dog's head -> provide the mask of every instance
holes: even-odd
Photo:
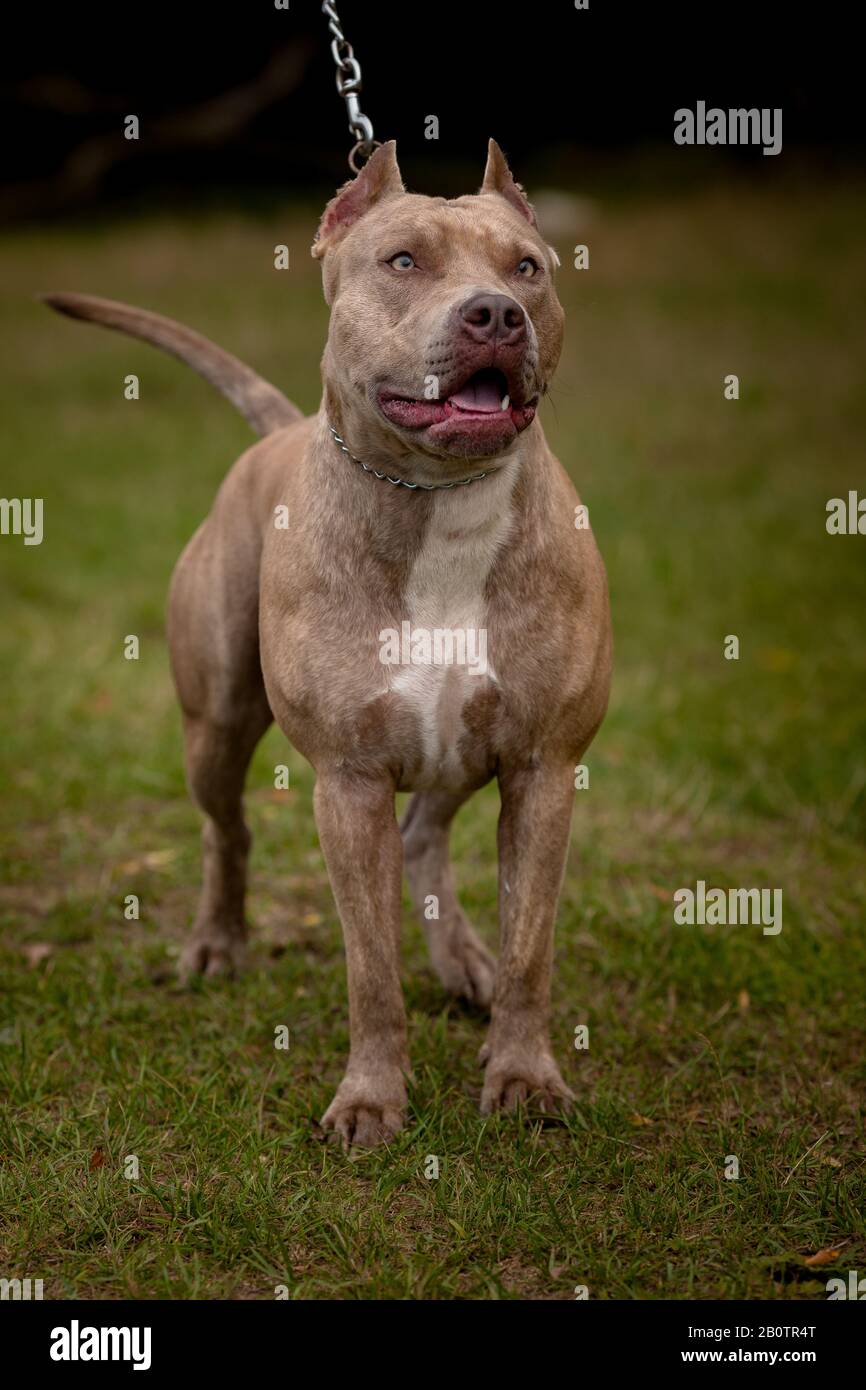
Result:
[[[538,232],[533,209],[514,180],[498,145],[492,139],[480,194],[450,200],[410,194],[403,187],[393,141],[377,149],[360,174],[335,196],[324,213],[312,254],[323,261],[324,292],[332,313],[324,362],[325,404],[334,425],[358,455],[402,459],[418,455],[438,461],[437,475],[447,479],[465,459],[490,459],[507,452],[532,421],[559,359],[564,317],[552,283],[557,257]]]

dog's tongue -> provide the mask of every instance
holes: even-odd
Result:
[[[449,398],[451,403],[461,409],[486,413],[499,413],[502,408],[503,391],[498,373],[482,371],[477,373],[458,391]]]

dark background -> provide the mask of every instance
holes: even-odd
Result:
[[[777,179],[826,173],[860,160],[864,145],[852,10],[759,3],[625,5],[599,0],[578,13],[570,0],[507,4],[447,0],[397,4],[342,0],[337,9],[363,70],[362,109],[372,118],[378,138],[398,137],[403,170],[421,191],[459,192],[478,170],[488,136],[494,134],[522,173],[547,182],[658,187],[716,176],[724,169]],[[217,4],[96,4],[86,1],[18,16],[23,28],[6,45],[0,73],[0,116],[4,133],[2,217],[36,219],[102,208],[133,211],[144,204],[283,198],[294,193],[322,196],[345,176],[349,141],[343,101],[336,95],[328,29],[318,0],[292,0],[289,11],[277,11],[271,0]],[[700,99],[721,106],[783,107],[784,156],[769,159],[753,148],[680,149],[673,145],[673,112]],[[123,141],[122,120],[130,112],[140,116],[141,140]],[[433,113],[441,120],[439,142],[424,140],[424,118]]]
[[[143,305],[197,328],[315,410],[328,314],[310,245],[324,199],[346,178],[349,137],[315,0],[166,6],[123,0],[104,10],[71,0],[66,9],[3,12],[5,212],[30,219],[0,231],[2,495],[45,498],[45,544],[0,536],[0,787],[0,1110],[0,1274],[45,1276],[47,1297],[268,1300],[283,1281],[294,1299],[571,1300],[579,1282],[594,1299],[826,1299],[826,1279],[866,1268],[864,1165],[866,729],[866,537],[826,534],[826,500],[866,489],[865,181],[851,176],[860,141],[857,11],[718,3],[573,6],[566,0],[520,5],[339,2],[365,75],[364,104],[381,138],[396,135],[407,181],[428,194],[478,188],[488,135],[497,135],[533,198],[565,188],[557,232],[545,211],[540,226],[564,255],[557,286],[568,319],[562,360],[542,421],[548,440],[578,484],[609,572],[616,651],[611,708],[590,753],[592,790],[576,793],[574,848],[558,913],[553,1044],[579,1097],[569,1126],[518,1133],[509,1120],[478,1127],[480,1017],[447,1004],[407,913],[403,967],[416,1073],[412,1126],[399,1146],[349,1164],[323,1150],[310,1119],[324,1112],[346,1061],[344,952],[312,817],[313,772],[273,729],[254,755],[246,810],[254,831],[251,970],[233,985],[177,993],[173,969],[196,907],[200,821],[184,789],[180,721],[168,670],[163,608],[171,570],[251,431],[195,374],[141,343],[62,320],[33,299],[42,290],[75,290]],[[451,843],[466,911],[492,945],[496,936],[498,794],[490,786],[460,811]],[[674,146],[673,112],[697,102],[784,107],[783,153]],[[700,878],[710,885],[784,887],[784,932],[674,926],[671,892]],[[293,1045],[275,1073],[272,1023],[290,1021]],[[265,102],[259,76],[282,46],[286,65]],[[587,226],[592,268],[578,272],[568,254]],[[430,1146],[446,1156],[438,1184],[420,1176]],[[128,1152],[142,1155],[141,1184],[119,1178]],[[143,140],[122,142],[122,116],[140,115]],[[721,1163],[740,1154],[744,1182],[724,1182]],[[122,660],[127,633],[141,635],[141,661]],[[274,244],[291,248],[290,274],[274,269]],[[424,142],[425,115],[440,116],[441,140]],[[141,922],[123,918],[126,894],[141,898]],[[274,790],[274,766],[291,766],[291,789]],[[575,1051],[574,1025],[587,1021],[593,1044]],[[730,632],[741,636],[741,660],[722,657]],[[724,399],[726,374],[739,374],[741,399]],[[124,398],[126,374],[140,375],[140,400]]]

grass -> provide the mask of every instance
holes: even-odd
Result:
[[[191,372],[139,345],[57,320],[28,299],[39,288],[88,290],[159,308],[211,334],[314,410],[326,317],[316,268],[307,255],[315,214],[295,207],[273,221],[224,216],[6,234],[0,276],[6,342],[3,494],[45,498],[44,545],[0,538],[5,595],[0,643],[5,703],[0,1053],[0,1275],[43,1277],[48,1297],[272,1298],[277,1284],[295,1298],[571,1298],[580,1283],[596,1298],[824,1298],[826,1277],[864,1266],[864,1062],[866,751],[865,539],[826,535],[825,502],[863,484],[863,187],[828,184],[819,188],[732,188],[603,206],[590,233],[591,271],[561,270],[569,340],[544,427],[580,487],[609,568],[617,646],[612,710],[590,754],[559,916],[553,1022],[556,1052],[579,1098],[563,1127],[477,1115],[483,1020],[444,1000],[407,907],[404,960],[415,1081],[407,1130],[389,1149],[349,1159],[319,1139],[315,1125],[339,1079],[348,1044],[342,943],[311,816],[312,772],[272,731],[251,772],[253,964],[241,982],[179,989],[172,970],[198,890],[198,819],[183,790],[178,720],[168,674],[161,612],[170,568],[249,433]],[[701,877],[710,885],[783,888],[784,928],[674,926],[671,893]],[[495,941],[495,791],[487,789],[461,813],[453,840],[462,896],[484,935]],[[291,271],[273,271],[275,242],[291,245]],[[272,767],[290,764],[291,791],[273,791]],[[141,400],[123,400],[123,377],[140,374]],[[140,661],[122,659],[126,634],[140,636]],[[740,401],[722,397],[727,373],[740,375]],[[725,635],[740,636],[740,660],[723,660]],[[842,1251],[822,1268],[804,1260],[826,1247]],[[128,894],[140,897],[140,921],[123,916]],[[579,1023],[589,1025],[589,1050],[572,1046]],[[726,1155],[739,1157],[740,1180],[724,1178]],[[290,1028],[289,1050],[273,1047],[278,1025]],[[424,1178],[427,1155],[439,1158],[439,1179]]]

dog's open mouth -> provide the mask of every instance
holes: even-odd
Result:
[[[511,436],[531,423],[537,407],[537,397],[528,402],[515,402],[510,395],[507,377],[500,368],[486,367],[473,373],[463,384],[444,399],[411,398],[383,388],[378,394],[378,404],[383,414],[393,423],[407,429],[423,429],[440,426],[443,437],[459,430],[461,434],[477,436],[482,443],[486,435],[492,443],[503,436]]]
[[[509,411],[510,403],[507,380],[503,372],[496,368],[487,368],[475,372],[459,391],[451,395],[445,402],[446,407],[468,413],[490,414]]]

